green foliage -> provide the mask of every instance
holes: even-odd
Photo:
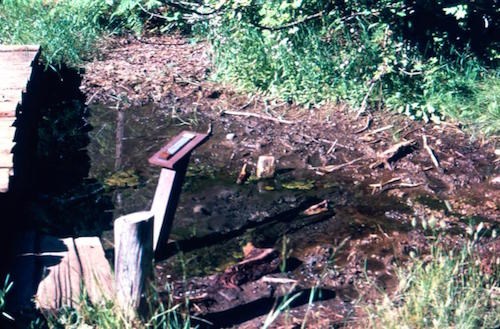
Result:
[[[10,280],[8,274],[6,277],[2,288],[0,288],[0,317],[2,317],[6,318],[10,320],[13,320],[11,316],[8,313],[4,312],[4,311],[6,304],[6,296],[12,288],[13,284]]]
[[[107,22],[105,16],[111,9],[110,3],[104,1],[90,0],[80,0],[76,1],[66,0],[55,1],[33,0],[5,0],[0,3],[0,43],[9,44],[41,44],[44,58],[46,63],[52,65],[58,65],[64,62],[70,65],[80,65],[83,60],[87,59],[96,52],[96,42],[102,35]]]
[[[90,302],[85,294],[82,295],[77,309],[73,308],[66,308],[51,314],[45,314],[47,323],[50,328],[84,328],[117,329],[131,328],[138,329],[142,328],[161,329],[187,329],[191,328],[191,324],[189,316],[181,314],[181,304],[174,305],[171,298],[165,303],[161,301],[159,296],[151,288],[151,291],[148,309],[142,317],[138,317],[132,320],[127,317],[113,301],[108,301],[95,305]]]
[[[215,1],[205,3],[221,13],[206,23],[205,28],[214,49],[214,59],[217,68],[215,78],[234,82],[246,89],[254,89],[288,100],[309,105],[323,101],[345,101],[362,111],[368,107],[377,108],[384,107],[402,112],[413,118],[438,122],[447,117],[453,117],[473,123],[490,121],[498,116],[498,103],[489,101],[496,96],[489,90],[480,88],[488,83],[498,85],[498,71],[494,63],[499,59],[494,38],[483,35],[481,43],[473,38],[478,31],[484,34],[498,28],[494,18],[497,11],[496,7],[488,11],[476,4],[449,6],[443,2],[383,1],[361,1],[337,2],[317,0],[279,0],[267,1],[247,0]],[[491,133],[498,132],[498,125],[485,128]],[[476,17],[479,11],[482,16],[480,22],[467,18]],[[486,113],[477,107],[480,103],[489,109]]]
[[[398,291],[395,297],[386,296],[382,302],[375,306],[368,309],[370,327],[375,328],[497,328],[500,324],[500,286],[498,280],[499,272],[486,274],[481,272],[480,259],[474,255],[474,249],[466,248],[457,254],[452,252],[447,253],[439,248],[433,247],[430,261],[416,261],[406,270],[400,272],[400,282]]]

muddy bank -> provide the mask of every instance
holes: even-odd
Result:
[[[345,106],[332,104],[306,109],[258,95],[245,95],[225,86],[209,81],[209,51],[205,44],[192,44],[175,36],[144,40],[122,39],[110,43],[100,59],[88,65],[83,88],[91,105],[92,137],[89,153],[92,159],[91,177],[110,186],[116,215],[149,208],[159,170],[148,165],[147,158],[169,138],[184,129],[203,131],[212,123],[214,136],[193,154],[171,237],[169,258],[156,264],[156,280],[160,290],[171,284],[176,299],[192,296],[191,311],[221,326],[258,327],[274,303],[274,298],[281,298],[285,292],[301,292],[307,297],[318,286],[328,297],[315,303],[312,321],[319,327],[347,324],[354,310],[352,302],[359,299],[369,303],[379,296],[379,289],[391,292],[397,284],[394,267],[427,254],[430,243],[438,237],[446,247],[458,247],[472,238],[467,232],[483,223],[478,249],[484,260],[484,269],[494,267],[500,242],[498,236],[500,199],[498,141],[474,139],[454,124],[429,125],[388,113],[368,112],[359,118]],[[257,271],[245,282],[228,278],[227,271],[245,260],[244,247],[250,243],[256,248],[273,248],[278,255],[267,263],[275,265]],[[259,155],[274,155],[278,164],[275,178],[260,181],[250,178],[244,185],[235,184],[242,164],[246,163],[254,174]],[[292,318],[299,323],[308,309],[299,299],[292,310]],[[303,213],[307,208],[325,200],[328,205],[326,211],[313,215]],[[252,316],[243,320],[226,321],[243,310]],[[123,134],[117,143],[116,131],[121,119]]]

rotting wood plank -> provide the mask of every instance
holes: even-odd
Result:
[[[55,310],[64,307],[77,307],[81,294],[82,270],[79,262],[74,243],[73,238],[68,238],[62,239],[46,236],[42,236],[40,244],[40,251],[39,256],[45,258],[44,269],[47,274],[39,284],[36,296],[36,303],[39,308],[45,310]]]
[[[86,292],[92,303],[97,304],[110,300],[114,297],[115,285],[110,264],[109,263],[105,256],[104,250],[98,237],[81,237],[74,240],[79,259],[83,275],[83,281]]]

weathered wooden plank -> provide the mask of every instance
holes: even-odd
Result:
[[[0,45],[0,53],[15,52],[37,52],[40,50],[40,46],[35,44],[25,44],[21,45]]]
[[[9,188],[10,174],[12,171],[12,169],[10,168],[0,168],[0,193],[4,193],[8,191]]]
[[[23,96],[32,74],[32,66],[34,62],[38,58],[40,51],[40,45],[0,45],[0,72],[1,72],[0,85],[0,167],[7,167],[0,171],[0,193],[8,192],[8,187],[13,165],[13,156],[10,154],[13,146],[11,142],[14,138],[16,128],[11,125],[15,119],[18,104],[22,102]],[[14,118],[10,121],[4,119],[5,117]]]
[[[45,236],[41,238],[39,256],[41,256],[45,270],[48,274],[39,284],[36,296],[36,301],[38,308],[46,310],[55,310],[65,306],[72,307],[76,307],[80,299],[81,295],[82,270],[79,262],[74,243],[72,238],[61,239],[52,237]]]
[[[4,154],[0,155],[0,168],[12,168],[13,166],[13,154]]]
[[[0,127],[0,141],[1,139],[13,141],[15,136],[16,128],[11,126],[6,126],[8,127]]]
[[[12,103],[16,104],[20,102],[22,98],[22,90],[16,89],[4,89],[0,91],[0,103]]]
[[[22,61],[24,62],[31,63],[38,53],[40,48],[39,46],[29,45],[28,46],[24,45],[0,45],[0,61],[13,62],[18,62]]]
[[[17,107],[18,103],[17,101],[2,101],[2,95],[0,92],[0,118],[5,117],[9,117],[13,119],[11,120],[15,120],[16,112]]]
[[[28,66],[26,67],[12,67],[9,69],[4,70],[2,73],[2,80],[6,86],[2,85],[1,89],[6,88],[14,88],[12,87],[8,87],[10,82],[21,81],[23,82],[25,87],[31,75],[32,68]]]
[[[153,244],[153,224],[154,214],[148,211],[144,211],[125,215],[115,220],[114,225],[115,253],[115,269],[116,291],[116,299],[118,304],[126,316],[130,318],[134,318],[138,309],[144,301],[144,295],[146,287],[146,283],[152,274]]]
[[[98,237],[83,237],[75,239],[75,244],[82,270],[83,276],[83,281],[86,292],[91,302],[97,305],[108,300],[112,300],[114,297],[114,279],[112,273],[111,267],[105,256],[104,250]]]

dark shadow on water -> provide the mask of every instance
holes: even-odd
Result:
[[[89,133],[93,128],[88,122],[90,114],[85,102],[85,96],[79,89],[81,82],[81,72],[63,66],[58,72],[50,71],[44,71],[40,107],[35,165],[33,169],[35,176],[35,183],[34,196],[28,216],[32,226],[49,234],[59,236],[98,235],[105,229],[109,229],[111,224],[111,214],[105,211],[113,207],[110,199],[104,195],[104,188],[98,181],[87,179],[90,167],[90,159],[86,148],[90,142]]]
[[[65,67],[56,72],[50,69],[45,70],[43,64],[35,64],[26,91],[22,97],[22,104],[17,107],[15,124],[16,129],[14,153],[14,175],[11,179],[8,193],[0,194],[0,205],[3,228],[0,232],[0,283],[8,273],[14,275],[12,266],[17,256],[22,253],[17,240],[24,232],[31,231],[53,236],[100,235],[103,230],[111,227],[111,213],[106,210],[112,209],[111,199],[104,194],[104,189],[98,181],[88,179],[90,160],[86,148],[90,141],[88,133],[92,128],[88,122],[89,112],[85,102],[85,97],[80,90],[81,72]],[[38,271],[43,265],[59,263],[59,257],[55,256],[38,257],[34,255],[22,261],[31,264],[36,263],[36,268],[31,269],[30,275],[41,277],[42,273]],[[27,296],[37,288],[27,285],[23,293],[11,295]],[[54,251],[63,251],[58,246]],[[35,250],[38,254],[44,250]]]

